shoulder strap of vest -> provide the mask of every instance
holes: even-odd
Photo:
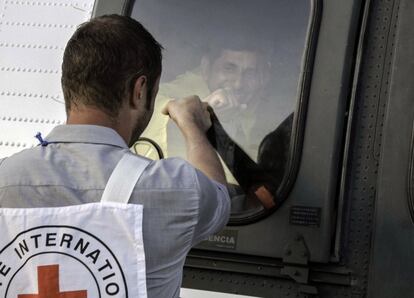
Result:
[[[128,202],[137,182],[141,176],[143,172],[150,162],[149,160],[140,157],[129,152],[126,152],[116,166],[111,175],[104,190],[101,200],[101,202],[109,202],[128,203]]]

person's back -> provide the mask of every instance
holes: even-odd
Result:
[[[101,98],[96,92],[88,90],[90,82],[86,82],[80,87],[74,86],[73,77],[79,78],[83,73],[82,69],[71,66],[72,75],[65,75],[65,61],[64,59],[62,80],[68,115],[68,125],[58,126],[46,137],[41,146],[26,150],[0,161],[0,208],[34,208],[70,206],[95,202],[99,202],[109,178],[116,165],[124,154],[130,154],[127,144],[135,140],[146,126],[151,115],[159,77],[157,73],[150,79],[148,75],[138,73],[128,85],[132,90],[122,90],[129,96],[123,96],[122,102],[114,105],[114,114],[107,102],[120,93],[113,92],[103,99],[104,104],[99,106]],[[199,99],[189,98],[180,103],[171,103],[165,111],[174,119],[186,137],[190,162],[179,159],[169,159],[150,162],[135,187],[129,203],[143,205],[143,221],[142,226],[145,251],[148,297],[178,297],[185,257],[190,248],[209,235],[216,232],[226,224],[230,212],[229,201],[222,169],[215,153],[205,137],[205,132],[209,125],[209,119]],[[105,25],[101,29],[108,30],[115,24],[127,22],[129,27],[131,20],[116,15],[97,20]],[[81,87],[85,88],[80,93],[98,95],[96,101],[87,98],[83,101],[76,96],[68,100]],[[77,38],[81,39],[85,33],[81,29],[68,45],[66,52],[76,50]],[[84,75],[83,80],[91,79]]]
[[[107,127],[82,126],[59,126],[46,139],[51,142],[59,141],[64,143],[54,143],[29,149],[1,161],[0,166],[0,208],[55,207],[98,202],[114,167],[128,148],[116,132]],[[150,297],[175,297],[181,282],[181,272],[186,255],[189,249],[204,237],[216,231],[225,224],[226,217],[222,217],[219,221],[214,221],[215,214],[220,215],[222,210],[214,209],[215,190],[206,177],[181,159],[168,159],[150,163],[137,184],[130,201],[144,206],[143,234],[146,259],[148,293]],[[199,183],[208,186],[201,189]]]

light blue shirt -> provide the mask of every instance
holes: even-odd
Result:
[[[230,214],[230,200],[226,189],[223,185],[211,180],[184,160],[176,158],[150,162],[139,180],[131,197],[130,203],[142,204],[144,208],[143,217],[143,233],[146,261],[148,297],[178,297],[182,278],[182,270],[186,255],[192,246],[224,227]],[[128,148],[123,139],[112,129],[99,126],[83,125],[63,125],[55,128],[45,139],[50,143],[46,146],[40,146],[26,150],[5,159],[0,159],[0,208],[59,207],[100,201],[104,188],[115,166]]]

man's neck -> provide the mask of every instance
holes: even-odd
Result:
[[[67,120],[67,124],[72,125],[93,125],[102,126],[106,127],[111,128],[117,132],[124,140],[127,144],[129,142],[129,138],[127,126],[126,126],[124,121],[119,121],[119,117],[117,118],[112,117],[103,111],[93,107],[78,107],[71,110],[68,114]]]

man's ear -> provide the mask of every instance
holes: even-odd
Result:
[[[207,56],[203,56],[201,60],[201,64],[200,65],[201,69],[201,73],[202,77],[206,80],[209,76],[210,72],[210,67],[211,67],[210,63],[210,59]]]
[[[147,92],[147,80],[146,76],[143,75],[139,77],[135,80],[133,91],[130,101],[130,104],[131,108],[137,108],[144,103],[147,99],[146,100]]]

